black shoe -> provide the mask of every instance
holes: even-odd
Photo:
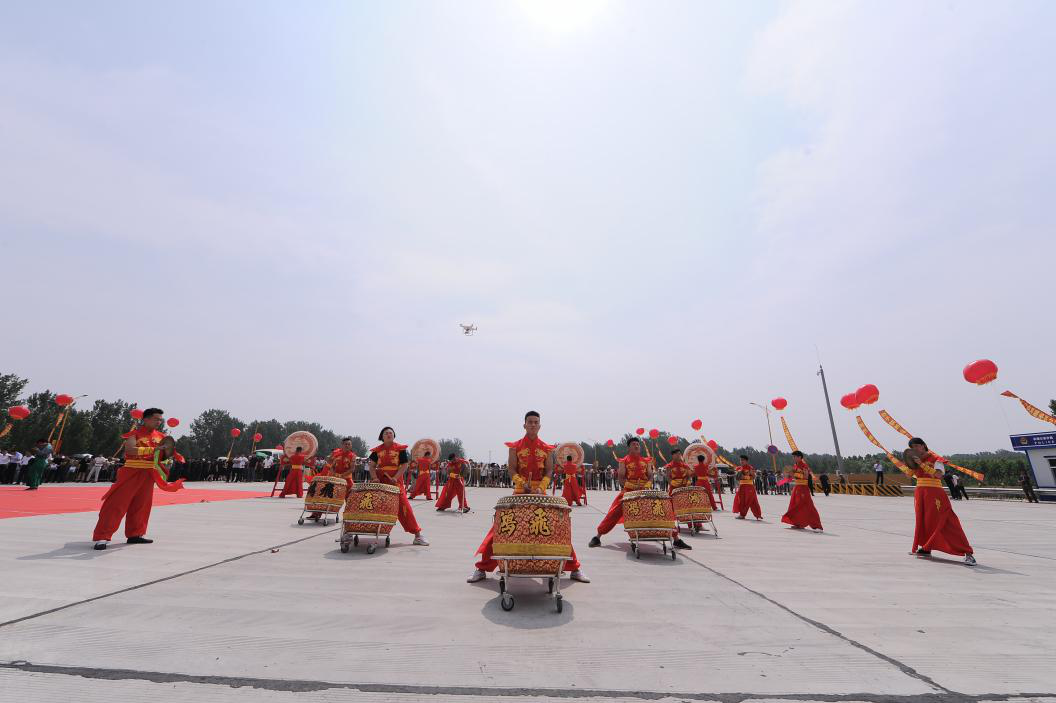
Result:
[[[673,546],[683,550],[692,550],[692,547],[686,543],[680,538],[678,538],[673,541]]]
[[[595,535],[595,536],[591,538],[590,542],[588,543],[588,547],[597,547],[601,546],[600,536]]]
[[[149,544],[153,543],[153,540],[140,536],[135,537],[127,538],[127,544]]]
[[[95,550],[105,550],[107,547],[107,543],[102,541],[96,543],[93,548]]]
[[[466,513],[470,512],[470,508],[468,506],[466,507],[460,508],[460,510],[462,513]]]

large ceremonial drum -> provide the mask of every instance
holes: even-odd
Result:
[[[367,482],[362,484],[355,484],[349,488],[342,519],[343,523],[343,534],[389,534],[397,521],[400,501],[399,487],[380,483]]]
[[[539,574],[556,573],[562,568],[563,562],[572,554],[570,507],[562,497],[533,494],[523,494],[501,497],[495,507],[493,552],[494,558],[507,560],[509,573],[526,574]],[[537,559],[540,557],[561,557],[558,559]],[[516,559],[516,557],[535,557],[535,559]]]
[[[313,512],[338,513],[345,503],[348,487],[347,481],[343,478],[331,476],[314,476],[305,497],[305,510]]]
[[[671,498],[676,520],[681,523],[692,522],[705,522],[711,519],[712,510],[706,487],[700,486],[691,486],[673,489]]]
[[[625,530],[635,532],[634,538],[645,539],[653,538],[669,539],[676,526],[676,519],[671,498],[665,491],[651,490],[627,492],[622,499],[624,524]]]

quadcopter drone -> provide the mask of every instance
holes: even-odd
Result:
[[[478,328],[475,324],[460,324],[464,335],[467,336],[472,336],[476,332]]]

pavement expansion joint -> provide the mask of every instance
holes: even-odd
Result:
[[[970,695],[953,692],[895,695],[856,693],[840,694],[797,693],[783,694],[731,693],[682,693],[647,691],[584,689],[515,688],[343,683],[307,680],[197,675],[120,669],[33,664],[25,661],[0,662],[0,669],[28,673],[79,677],[98,680],[117,681],[138,680],[161,684],[182,683],[256,689],[280,692],[310,692],[336,689],[380,694],[441,695],[472,697],[529,697],[561,699],[617,698],[627,700],[716,701],[720,703],[751,703],[755,701],[818,701],[828,703],[848,703],[856,701],[872,703],[1012,703],[1025,700],[1054,699],[1056,693],[982,694]]]

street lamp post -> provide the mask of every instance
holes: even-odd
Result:
[[[844,469],[842,456],[840,450],[829,396],[823,368],[819,361],[819,369],[817,374],[821,377],[827,410],[837,459],[838,470],[842,473]]]
[[[767,452],[771,457],[773,470],[775,474],[777,473],[776,458],[776,454],[769,451],[769,447],[774,445],[772,435],[772,427],[770,422],[769,407],[753,402],[748,403],[763,410],[765,414],[768,428],[769,443]]]

